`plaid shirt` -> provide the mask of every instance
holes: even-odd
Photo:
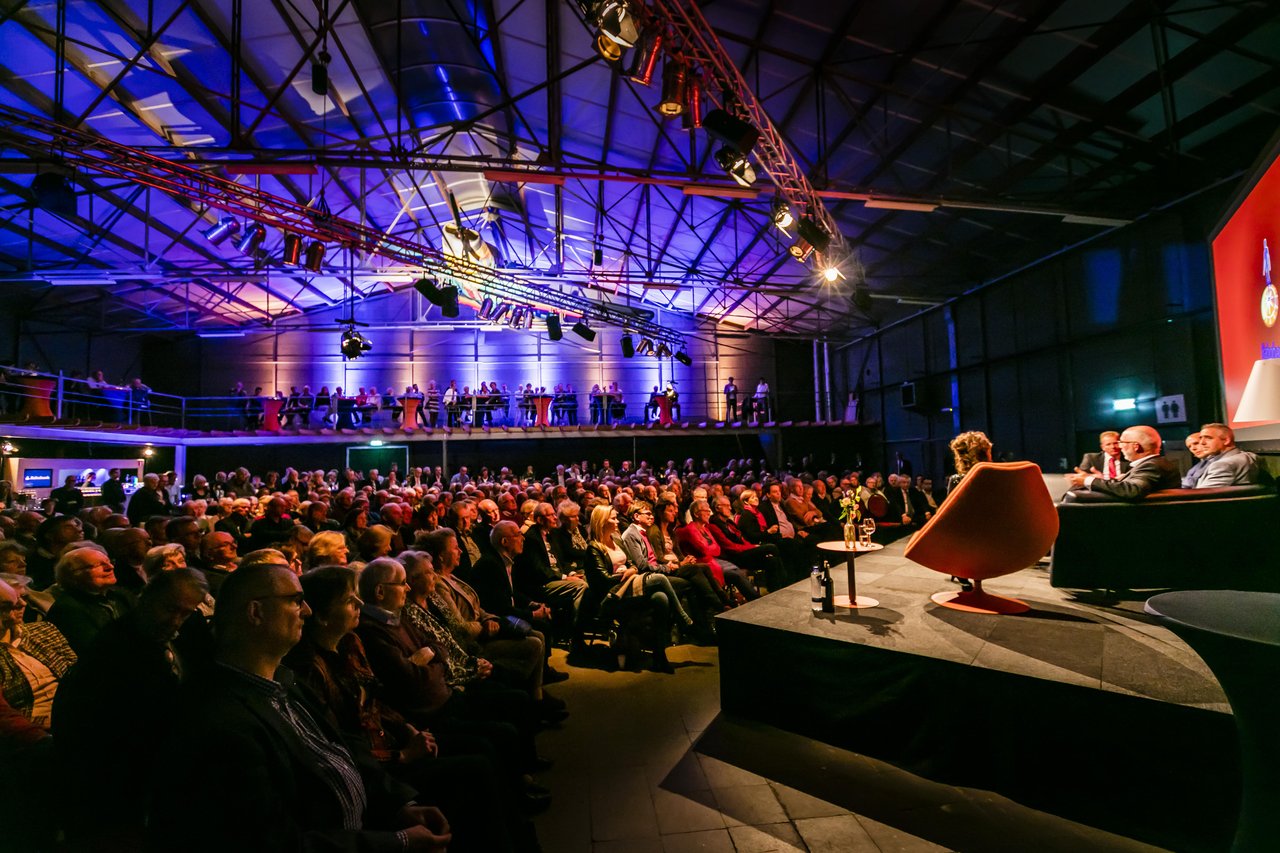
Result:
[[[60,679],[76,661],[77,657],[60,630],[50,622],[37,622],[22,626],[20,649],[46,666],[56,679]],[[22,669],[15,660],[8,643],[0,643],[0,690],[11,707],[30,719],[34,699],[32,688]]]

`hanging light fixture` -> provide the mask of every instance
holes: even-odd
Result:
[[[660,56],[664,38],[662,33],[654,27],[649,27],[642,35],[638,48],[634,54],[632,64],[628,74],[629,79],[641,85],[647,86],[651,85],[658,60]]]
[[[202,232],[204,237],[212,244],[216,246],[221,244],[240,231],[240,223],[234,216],[223,216],[214,225]]]
[[[715,153],[716,161],[725,172],[740,186],[749,187],[755,182],[756,174],[750,163],[748,155],[729,146],[725,146]]]
[[[325,243],[318,241],[313,241],[307,246],[303,266],[305,269],[311,272],[319,272],[322,268],[326,251]]]
[[[478,317],[482,320],[489,320],[493,313],[495,307],[495,303],[492,297],[486,296],[482,301],[481,305],[477,313]]]
[[[686,96],[685,92],[687,73],[685,66],[680,60],[669,58],[664,67],[662,96],[656,110],[662,115],[672,117],[681,115],[685,108]]]
[[[303,239],[300,235],[294,234],[286,234],[283,239],[282,261],[284,265],[293,266],[297,266],[301,260],[303,245]]]
[[[261,223],[251,222],[240,237],[234,243],[235,249],[247,256],[252,256],[256,250],[266,237],[266,229]]]
[[[595,41],[595,48],[597,52],[602,58],[611,63],[617,62],[621,59],[622,49],[617,43],[611,40],[602,32],[597,34]]]
[[[682,349],[677,351],[674,357],[677,361],[686,366],[692,366],[692,359],[687,352]]]
[[[553,341],[561,341],[563,334],[560,317],[555,311],[547,314],[545,321],[549,339]]]
[[[643,356],[651,354],[654,350],[654,342],[648,338],[641,338],[640,342],[635,348],[635,354]]]
[[[524,307],[517,307],[512,311],[509,325],[513,328],[523,328],[524,324],[525,316],[527,309]]]
[[[573,324],[572,331],[581,338],[589,342],[594,342],[596,335],[595,331],[588,326],[585,316]]]
[[[778,197],[774,199],[771,208],[771,217],[774,225],[785,233],[787,229],[793,225],[795,220],[790,206],[785,199]]]
[[[700,80],[696,74],[690,74],[686,84],[685,101],[685,108],[682,114],[682,129],[691,130],[701,128],[703,124],[701,112],[702,85]]]
[[[493,312],[490,318],[491,322],[495,323],[500,323],[512,310],[512,304],[505,302],[501,302]]]
[[[810,217],[804,217],[799,220],[798,228],[799,238],[789,249],[790,254],[798,261],[805,263],[815,250],[820,253],[825,252],[831,241],[831,237]]]
[[[597,22],[600,34],[623,48],[632,48],[640,37],[628,0],[604,0],[597,6]]]
[[[620,340],[621,350],[624,357],[629,359],[634,357],[636,353],[635,343],[630,332],[625,331]]]
[[[354,360],[359,358],[363,353],[372,350],[372,344],[352,326],[343,332],[340,343],[340,350],[344,360]]]
[[[661,342],[658,347],[656,354],[657,358],[667,358],[671,356],[671,350],[669,346],[666,342]]]

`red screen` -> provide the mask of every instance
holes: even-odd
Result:
[[[1212,248],[1227,421],[1233,428],[1240,425],[1234,416],[1254,362],[1260,358],[1280,358],[1280,319],[1269,327],[1265,324],[1263,306],[1268,281],[1264,273],[1264,240],[1272,258],[1280,259],[1280,158],[1273,162],[1212,243]],[[1271,282],[1280,287],[1280,275],[1270,275]],[[1264,422],[1251,422],[1255,426]]]

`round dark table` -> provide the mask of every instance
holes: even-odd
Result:
[[[1242,773],[1242,803],[1232,850],[1237,851],[1276,851],[1280,832],[1280,685],[1280,594],[1242,591],[1200,590],[1164,593],[1147,600],[1145,609],[1198,653],[1218,679],[1232,707],[1240,745]]]

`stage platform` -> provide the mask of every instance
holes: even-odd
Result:
[[[903,558],[904,540],[857,559],[858,593],[880,600],[877,608],[812,615],[807,580],[719,616],[722,708],[726,714],[758,721],[884,760],[936,781],[996,791],[1035,808],[1175,850],[1215,850],[1229,847],[1239,798],[1239,758],[1229,704],[1209,669],[1183,642],[1141,612],[1142,600],[1096,607],[1050,587],[1046,568],[1036,567],[983,584],[991,592],[1019,597],[1033,607],[1027,614],[999,617],[954,611],[932,603],[931,593],[957,588],[941,575]],[[846,590],[844,565],[834,570],[837,594]]]

